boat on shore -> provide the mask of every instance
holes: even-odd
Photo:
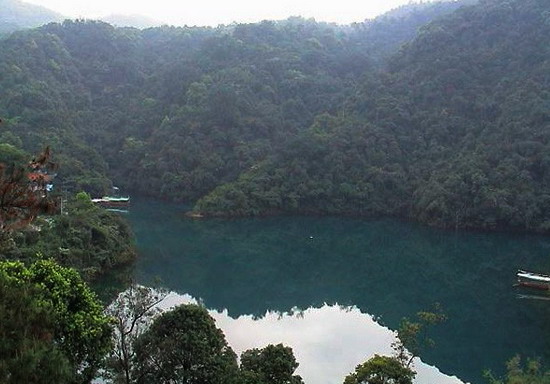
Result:
[[[130,196],[122,197],[109,196],[105,196],[101,198],[92,199],[92,202],[104,208],[115,208],[119,209],[128,208],[130,205]]]
[[[517,275],[517,285],[519,286],[538,289],[543,290],[550,290],[550,275],[546,275],[542,274],[529,272],[521,270],[518,270]]]

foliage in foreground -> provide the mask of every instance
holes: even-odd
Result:
[[[416,321],[412,321],[406,318],[403,319],[397,333],[397,339],[392,345],[394,352],[394,356],[385,356],[375,355],[364,363],[356,367],[355,372],[347,376],[344,381],[344,384],[412,384],[414,378],[417,374],[412,368],[413,360],[420,355],[422,351],[429,347],[433,347],[434,343],[428,334],[431,327],[440,323],[446,320],[446,316],[442,311],[439,304],[435,304],[434,311],[424,311],[418,312]]]
[[[55,164],[50,161],[50,151],[49,146],[38,156],[25,166],[23,161],[15,162],[22,153],[12,156],[6,156],[6,147],[10,148],[10,152],[17,152],[12,146],[0,143],[0,233],[3,235],[17,229],[23,228],[33,221],[41,213],[52,213],[55,209],[55,203],[45,194],[45,188],[48,181],[47,172],[55,170]],[[9,163],[3,161],[14,161]]]
[[[303,379],[299,376],[293,374],[299,365],[294,356],[292,349],[281,344],[276,345],[269,345],[262,349],[254,349],[243,352],[240,357],[241,363],[241,382],[245,384],[303,384]]]
[[[197,305],[181,305],[157,318],[150,327],[136,342],[134,348],[136,355],[135,368],[136,372],[134,376],[137,383],[162,383],[171,382],[197,384],[202,383],[219,384],[232,383],[238,374],[238,367],[235,354],[227,343],[221,330],[216,327],[214,321],[205,309]]]
[[[344,384],[411,384],[416,372],[406,367],[395,357],[376,355],[356,368],[355,372],[347,376],[344,381]]]
[[[237,363],[237,357],[225,340],[223,332],[215,326],[214,320],[203,307],[193,304],[185,304],[177,307],[155,318],[148,329],[136,337],[132,348],[131,375],[124,376],[123,364],[118,366],[119,375],[115,379],[115,383],[163,383],[170,382],[194,384],[238,383],[249,384],[303,384],[301,377],[294,374],[298,364],[294,356],[292,349],[281,344],[269,345],[264,348],[248,350],[242,353],[240,368]],[[158,296],[142,291],[148,298],[142,303],[149,303]],[[149,313],[150,306],[146,305],[133,313]]]
[[[73,374],[68,357],[52,340],[55,330],[55,320],[51,303],[41,302],[39,289],[28,285],[12,285],[4,273],[0,273],[0,382],[8,384],[29,383],[67,383],[71,381]]]
[[[7,294],[1,301],[1,307],[7,311],[0,313],[0,329],[2,360],[0,372],[7,381],[13,380],[20,375],[28,375],[25,380],[17,382],[31,382],[51,379],[45,374],[50,373],[61,382],[88,383],[94,377],[104,357],[111,347],[111,330],[110,319],[104,315],[102,305],[93,293],[75,270],[63,267],[51,260],[41,259],[27,266],[17,261],[8,261],[0,262],[0,275],[1,289]],[[22,303],[29,304],[7,307],[16,294],[21,294]]]
[[[109,355],[107,362],[107,374],[113,383],[121,383],[128,384],[136,382],[134,364],[137,356],[133,346],[147,329],[152,322],[161,312],[157,305],[167,297],[167,291],[163,289],[157,288],[147,287],[135,284],[131,284],[129,288],[119,294],[106,310],[106,313],[114,319],[113,348]]]
[[[422,352],[435,346],[435,342],[430,337],[430,331],[433,327],[446,321],[447,317],[439,304],[435,304],[433,310],[429,311],[421,311],[416,314],[416,320],[411,320],[407,318],[403,318],[397,332],[398,340],[391,345],[395,353],[395,357],[407,368],[411,367],[415,357],[419,357]]]

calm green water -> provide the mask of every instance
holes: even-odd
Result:
[[[550,301],[518,298],[518,293],[530,293],[512,288],[517,268],[550,272],[550,237],[523,235],[441,231],[394,220],[373,220],[346,218],[287,217],[229,220],[191,220],[183,217],[184,207],[148,200],[136,200],[128,217],[136,234],[141,256],[137,264],[137,277],[140,282],[148,283],[158,276],[169,289],[201,299],[208,308],[226,311],[233,318],[245,315],[262,316],[268,311],[286,312],[295,307],[302,309],[322,307],[325,303],[352,306],[375,317],[379,323],[395,330],[401,318],[430,307],[435,302],[441,303],[450,319],[433,334],[438,347],[422,356],[423,360],[446,373],[474,383],[482,383],[481,372],[486,368],[501,372],[504,362],[517,353],[549,359],[550,343]]]

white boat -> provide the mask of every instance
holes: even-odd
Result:
[[[545,290],[550,290],[550,276],[542,274],[529,272],[521,270],[517,271],[517,284],[520,286]]]
[[[96,199],[92,199],[92,202],[106,208],[118,208],[129,207],[130,203],[130,197],[122,197],[108,196],[104,196],[104,197]]]

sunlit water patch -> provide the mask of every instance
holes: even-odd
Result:
[[[322,308],[325,303],[348,306],[375,317],[382,326],[395,330],[403,317],[414,317],[416,312],[429,308],[436,302],[442,305],[450,320],[434,330],[435,348],[421,353],[423,361],[466,382],[483,383],[482,372],[487,368],[502,374],[505,362],[516,354],[548,358],[550,343],[549,300],[518,299],[518,290],[513,287],[516,269],[521,268],[539,271],[550,271],[550,238],[544,236],[442,231],[395,220],[372,220],[351,218],[283,217],[231,220],[190,220],[183,216],[184,207],[147,200],[136,200],[128,217],[136,234],[140,255],[136,267],[136,280],[146,285],[158,277],[169,290],[202,298],[206,307],[227,312],[231,318],[264,317],[266,313],[285,313],[294,308]],[[319,357],[319,363],[307,363],[311,369],[323,370],[328,358],[338,358],[345,342],[336,343],[333,334],[327,331],[318,338],[317,343],[331,343],[333,351]],[[349,357],[346,372],[367,356]],[[253,332],[253,322],[250,329],[243,325],[243,332]],[[318,326],[311,321],[312,333]],[[349,328],[343,321],[341,329]]]
[[[320,307],[281,313],[269,311],[262,316],[242,315],[235,318],[228,315],[228,311],[209,310],[210,315],[214,318],[218,327],[222,329],[229,344],[238,355],[247,349],[262,348],[268,345],[281,343],[292,347],[297,360],[300,364],[296,373],[302,376],[306,384],[329,384],[342,383],[346,375],[353,371],[357,365],[367,360],[375,354],[392,355],[391,343],[396,339],[395,332],[377,323],[373,317],[363,313],[356,307],[346,307],[326,304]],[[415,382],[419,384],[463,384],[459,379],[443,374],[436,368],[416,359],[413,368],[418,372]],[[162,309],[168,309],[176,305],[186,303],[197,303],[191,296],[172,293],[161,304]]]

